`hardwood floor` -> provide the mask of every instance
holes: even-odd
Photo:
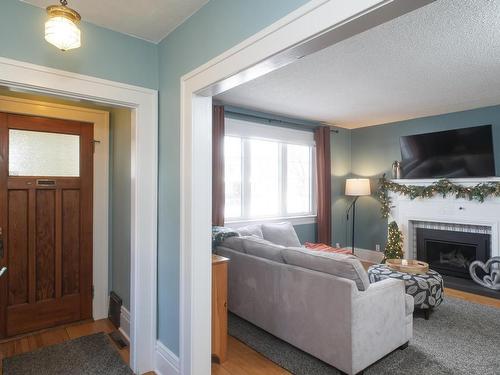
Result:
[[[466,300],[470,302],[476,303],[484,305],[493,307],[500,308],[500,299],[498,299],[482,296],[461,291],[452,289],[445,288],[445,297],[448,296]]]
[[[230,336],[228,338],[228,346],[227,359],[221,364],[212,363],[212,375],[290,375],[291,373],[283,369],[266,358],[241,342]]]
[[[11,356],[28,352],[48,346],[60,343],[72,339],[93,334],[99,332],[110,333],[116,330],[112,323],[107,319],[93,321],[74,324],[55,328],[9,340],[0,343],[0,361]],[[129,364],[129,358],[130,354],[129,347],[120,350],[115,346],[116,349],[125,362]],[[145,375],[154,375],[153,371]],[[2,371],[0,368],[0,375]]]

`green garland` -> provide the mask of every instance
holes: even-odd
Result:
[[[487,197],[500,197],[500,182],[481,183],[474,186],[469,187],[455,184],[447,179],[442,179],[430,185],[426,186],[405,185],[396,183],[386,179],[385,174],[379,180],[379,185],[377,194],[378,198],[382,205],[381,209],[382,217],[385,218],[389,217],[391,206],[391,199],[389,196],[389,192],[397,193],[408,197],[412,200],[416,198],[430,198],[436,195],[440,195],[444,198],[448,195],[454,195],[457,199],[462,198],[470,200],[474,200],[482,203]]]

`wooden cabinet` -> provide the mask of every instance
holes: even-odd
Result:
[[[227,346],[227,286],[228,264],[229,259],[214,254],[212,257],[212,356],[221,363],[226,360]]]

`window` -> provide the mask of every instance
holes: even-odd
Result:
[[[77,135],[32,131],[9,129],[9,176],[39,176],[54,177],[58,176],[69,177],[78,177],[80,174],[80,137]]]
[[[315,146],[312,132],[262,125],[246,121],[226,118],[226,130],[224,148],[225,176],[225,217],[227,222],[245,221],[249,220],[315,216],[315,211]]]

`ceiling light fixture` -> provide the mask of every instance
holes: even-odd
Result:
[[[68,7],[67,6],[67,0],[60,0],[60,5],[53,5],[46,8],[48,16],[48,19],[45,24],[45,40],[51,44],[64,51],[81,47],[81,33],[78,27],[81,17],[78,12]]]

